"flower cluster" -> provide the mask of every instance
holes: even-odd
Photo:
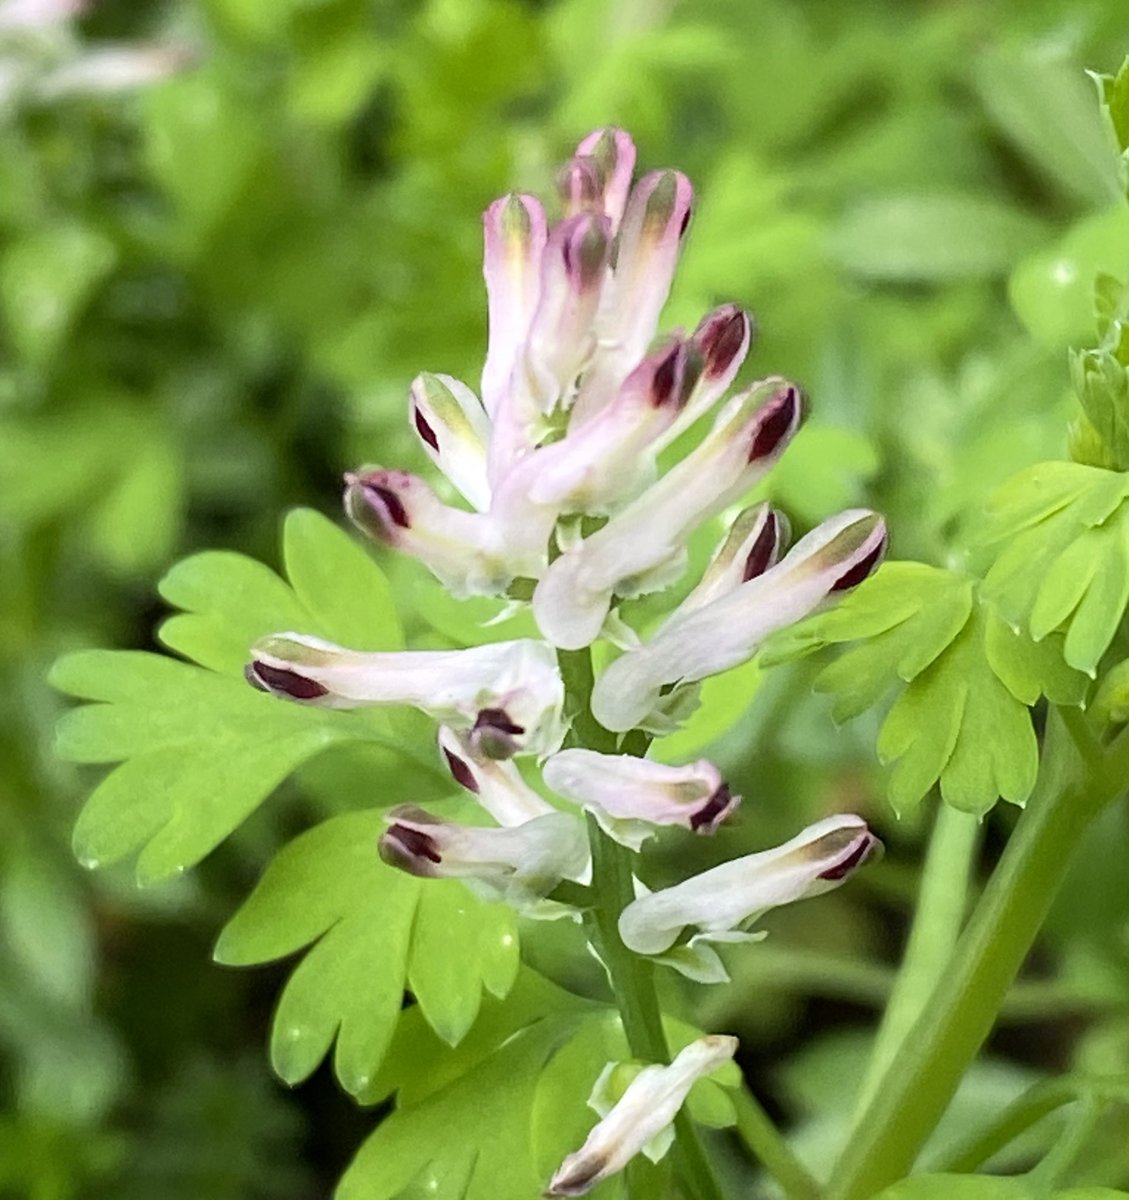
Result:
[[[840,512],[789,546],[789,523],[766,503],[739,509],[697,586],[644,638],[619,613],[622,600],[666,589],[686,574],[690,537],[708,520],[730,511],[779,458],[802,423],[806,406],[799,387],[779,377],[763,379],[725,398],[751,345],[752,319],[734,304],[710,312],[692,332],[654,338],[692,212],[691,184],[678,171],[653,171],[632,184],[636,149],[624,132],[610,128],[587,137],[559,176],[564,216],[552,226],[533,196],[511,194],[493,203],[484,216],[490,342],[479,395],[451,376],[421,374],[410,387],[409,418],[423,448],[467,506],[450,504],[422,478],[370,465],[346,476],[345,508],[353,522],[378,542],[417,559],[455,596],[494,595],[511,604],[530,603],[541,637],[442,651],[361,653],[293,632],[274,634],[253,646],[247,677],[254,686],[297,703],[345,708],[410,704],[437,720],[439,749],[456,783],[475,797],[494,825],[447,821],[409,804],[390,809],[379,849],[386,862],[422,877],[449,876],[536,913],[562,881],[589,882],[591,870],[583,813],[634,852],[662,825],[709,834],[740,804],[710,761],[672,767],[635,755],[568,746],[559,651],[579,651],[606,636],[622,651],[595,681],[590,713],[610,734],[673,729],[700,680],[749,660],[768,637],[866,579],[883,557],[887,532],[880,516],[864,509]],[[707,942],[744,940],[763,911],[835,888],[875,851],[878,843],[859,817],[841,814],[816,823],[782,846],[736,859],[662,891],[642,887],[618,919],[622,942],[702,980],[725,979],[724,966]],[[642,1144],[619,1127],[665,1129],[695,1077],[733,1054],[732,1039],[709,1039],[668,1067],[647,1067],[552,1181],[551,1195],[580,1195],[624,1162]],[[708,425],[688,452],[660,471],[660,454],[699,423]],[[519,757],[540,764],[540,789],[516,764]]]

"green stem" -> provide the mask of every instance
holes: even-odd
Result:
[[[752,1154],[776,1180],[789,1200],[819,1200],[820,1190],[818,1183],[797,1158],[755,1096],[743,1086],[733,1097],[737,1116],[737,1133]]]
[[[653,977],[653,963],[631,952],[623,943],[618,930],[619,915],[634,898],[633,861],[631,852],[606,835],[590,815],[587,826],[592,856],[592,904],[586,915],[591,935],[609,976],[631,1054],[649,1062],[670,1063],[670,1054]],[[571,723],[571,742],[605,753],[614,753],[617,748],[616,736],[599,725],[591,714],[590,701],[594,678],[589,651],[560,652],[559,659],[566,690],[566,710]],[[698,1200],[723,1200],[723,1194],[694,1125],[683,1110],[675,1119],[675,1161],[684,1189]]]
[[[913,922],[902,963],[881,1022],[857,1102],[858,1112],[870,1105],[882,1077],[946,969],[964,921],[971,871],[979,842],[980,825],[975,816],[957,810],[942,802],[938,810],[923,871]]]
[[[1038,1165],[1026,1177],[1034,1196],[1048,1195],[1064,1181],[1065,1177],[1092,1137],[1103,1113],[1102,1104],[1094,1094],[1088,1092],[1079,1097],[1077,1111],[1073,1114],[1060,1138]]]
[[[1122,737],[1103,755],[1081,714],[1055,709],[1050,714],[1039,783],[957,946],[953,959],[892,1061],[833,1171],[827,1200],[863,1200],[907,1174],[992,1027],[1009,988],[1035,940],[1084,831],[1103,806],[1122,792],[1129,780],[1129,739]]]

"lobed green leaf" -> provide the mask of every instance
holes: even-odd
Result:
[[[223,930],[214,952],[217,961],[236,967],[271,961],[310,947],[283,989],[272,1030],[271,1057],[276,1072],[292,1085],[310,1076],[336,1040],[334,1067],[343,1088],[359,1097],[370,1090],[400,1019],[404,988],[410,985],[421,1013],[442,1040],[454,1046],[465,1036],[478,1014],[483,989],[503,998],[513,984],[519,966],[515,916],[507,906],[480,901],[456,881],[421,881],[382,863],[375,846],[383,825],[379,811],[347,813],[323,822],[288,844],[273,860],[252,894]]]
[[[962,810],[982,814],[1000,797],[1022,805],[1032,789],[1038,762],[1037,744],[1028,709],[1044,695],[1059,703],[1080,704],[1085,694],[1086,678],[1063,662],[1062,639],[1056,634],[1039,643],[1010,629],[984,598],[976,580],[962,573],[915,563],[891,562],[828,611],[806,621],[770,646],[764,657],[777,662],[830,644],[855,643],[817,675],[815,689],[832,695],[835,720],[851,719],[897,693],[880,729],[877,745],[878,758],[891,766],[887,785],[890,801],[898,811],[912,807],[938,782],[945,801]]]

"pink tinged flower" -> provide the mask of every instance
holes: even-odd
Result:
[[[545,1195],[551,1197],[572,1197],[585,1195],[607,1178],[621,1171],[638,1152],[657,1162],[673,1142],[672,1124],[695,1083],[731,1062],[739,1043],[733,1036],[713,1035],[698,1039],[684,1048],[668,1067],[654,1064],[643,1067],[627,1086],[622,1095],[610,1108],[605,1101],[609,1080],[620,1064],[609,1063],[597,1081],[589,1103],[602,1116],[580,1149],[567,1156],[550,1182]]]
[[[692,952],[700,941],[727,942],[757,940],[748,930],[767,910],[825,893],[840,885],[868,860],[881,851],[881,844],[860,816],[841,813],[815,823],[781,846],[726,862],[674,886],[637,898],[624,909],[619,920],[619,932],[626,946],[639,954],[660,955],[670,951],[688,930],[695,930],[688,944]]]
[[[570,649],[582,648],[598,638],[614,597],[644,594],[672,584],[685,570],[687,540],[696,527],[748,491],[779,458],[803,420],[804,406],[800,389],[780,379],[768,379],[735,396],[720,412],[709,435],[690,453],[591,536],[559,557],[543,576],[534,595],[534,612],[542,633],[556,645]]]
[[[440,749],[452,776],[459,785],[474,795],[481,806],[502,827],[516,827],[537,818],[557,811],[525,782],[515,764],[483,754],[470,733],[457,731],[447,726],[441,726],[438,735]]]
[[[884,519],[869,510],[853,509],[836,515],[802,538],[779,563],[702,605],[677,608],[649,641],[622,654],[595,682],[591,710],[601,724],[614,731],[627,731],[653,718],[668,685],[692,683],[748,661],[771,634],[806,617],[828,599],[862,582],[882,561],[887,537]]]
[[[581,141],[574,156],[562,170],[558,185],[567,216],[589,211],[601,213],[608,218],[612,237],[616,234],[624,212],[636,158],[635,146],[627,133],[613,126],[594,132]]]
[[[538,576],[548,558],[544,537],[536,544],[518,536],[509,539],[500,525],[485,514],[467,512],[442,503],[425,481],[408,473],[371,467],[346,475],[345,510],[352,521],[374,540],[420,560],[453,595],[501,594],[517,576]]]
[[[639,850],[645,840],[656,832],[656,826],[678,826],[708,835],[737,808],[741,798],[731,794],[716,767],[705,759],[685,766],[672,766],[628,755],[601,754],[587,749],[566,749],[552,756],[543,767],[543,779],[552,790],[592,813],[605,832],[633,850]]]
[[[729,389],[748,353],[754,332],[752,317],[737,305],[726,304],[710,313],[699,323],[690,340],[700,355],[703,368],[696,387],[678,418],[657,442],[657,449],[661,450],[712,408]]]
[[[559,812],[542,815],[513,828],[485,828],[448,821],[409,804],[391,809],[385,816],[388,826],[377,843],[381,858],[390,865],[421,878],[460,878],[486,899],[502,899],[519,907],[533,906],[564,879],[583,874],[588,862],[588,847],[583,823],[575,816]]]
[[[542,642],[529,639],[487,644],[457,651],[358,652],[309,636],[286,632],[263,638],[252,646],[247,678],[255,686],[280,697],[321,707],[344,708],[399,705],[416,707],[441,722],[466,732],[476,755],[505,758],[512,754],[548,754],[558,749],[563,735],[562,717],[563,686],[553,651]]]
[[[530,505],[550,511],[554,518],[562,513],[604,514],[648,484],[654,475],[654,453],[649,450],[657,437],[675,420],[692,393],[701,372],[701,359],[691,343],[676,339],[643,360],[622,385],[616,398],[595,417],[559,441],[535,451],[509,474],[499,490],[499,505]]]
[[[587,365],[595,347],[594,320],[607,274],[612,239],[610,222],[605,216],[588,213],[567,218],[552,228],[543,256],[539,302],[531,323],[525,350],[525,372],[536,409],[544,415],[571,403],[570,389],[577,375]]]
[[[715,552],[699,583],[678,607],[679,612],[688,613],[717,599],[744,583],[763,574],[778,562],[789,537],[790,527],[786,516],[765,503],[744,509],[734,521],[726,537]]]
[[[630,194],[619,233],[614,271],[605,289],[596,322],[600,351],[583,383],[576,404],[576,420],[589,420],[606,402],[652,342],[669,292],[692,208],[693,190],[687,178],[678,171],[662,170],[643,176]]]
[[[87,0],[5,0],[0,5],[0,32],[42,28],[61,23],[82,12],[87,6]]]
[[[460,493],[479,511],[488,510],[490,503],[490,489],[487,477],[487,450],[490,434],[490,421],[476,396],[466,385],[450,376],[424,373],[415,378],[411,388],[410,405],[411,424],[427,454]]]

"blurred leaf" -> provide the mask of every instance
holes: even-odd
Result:
[[[1035,1187],[1021,1178],[968,1175],[930,1175],[904,1180],[880,1192],[874,1200],[1036,1200],[1038,1193]]]
[[[118,254],[112,242],[96,230],[76,224],[61,222],[29,234],[9,245],[0,259],[0,305],[8,333],[17,351],[37,366],[45,367],[96,287],[112,269]]]
[[[1048,346],[1058,347],[1089,339],[1093,330],[1093,282],[1100,273],[1124,271],[1129,258],[1129,206],[1120,205],[1088,217],[1073,227],[1060,241],[1048,248],[1042,248],[1017,266],[1009,281],[1009,295],[1015,311],[1032,335]]]
[[[215,951],[217,961],[239,966],[270,961],[313,945],[286,985],[275,1016],[270,1053],[275,1070],[289,1084],[300,1082],[313,1072],[336,1038],[335,1071],[344,1089],[357,1096],[371,1087],[399,1019],[405,986],[409,986],[429,1024],[449,1043],[457,1044],[476,1020],[483,987],[503,997],[512,985],[518,964],[515,916],[509,908],[476,899],[459,881],[421,881],[381,862],[375,844],[384,824],[378,811],[345,814],[322,823],[289,844],[276,856],[251,896],[223,930]]]
[[[1084,73],[1072,62],[1043,52],[998,48],[981,55],[973,71],[974,84],[989,115],[1012,144],[1067,195],[1087,203],[1103,203],[1118,195],[1117,165]]]
[[[818,674],[814,689],[834,695],[833,716],[845,721],[877,705],[892,689],[899,692],[882,725],[876,748],[881,761],[895,764],[887,783],[890,802],[898,812],[913,807],[938,780],[945,800],[960,810],[983,813],[1000,797],[1022,805],[1033,787],[1039,756],[1028,709],[1043,693],[1059,703],[1081,703],[1086,679],[1063,664],[1057,642],[1039,644],[1012,632],[983,600],[973,577],[917,563],[891,561],[826,613],[816,615],[775,640],[763,656],[769,664],[831,644],[859,642]]]
[[[867,280],[934,283],[966,278],[989,278],[1006,274],[1022,255],[1038,244],[1043,231],[1039,221],[1004,202],[990,197],[954,193],[878,197],[861,203],[845,215],[832,234],[831,252],[844,269]]]

